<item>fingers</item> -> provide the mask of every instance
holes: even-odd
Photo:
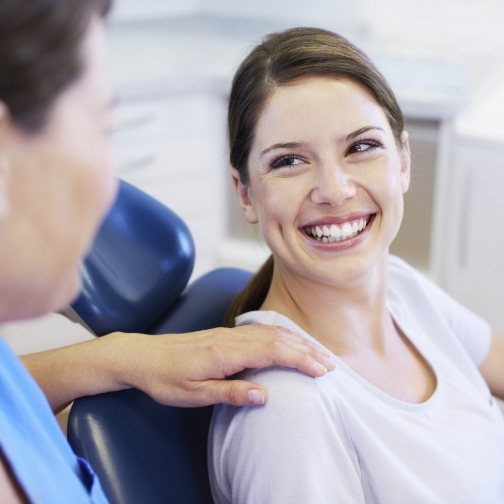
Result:
[[[276,365],[296,369],[313,377],[320,377],[335,367],[329,351],[320,345],[309,340],[284,328],[272,326],[251,325],[236,328],[232,331],[248,330],[255,334],[254,344],[247,347],[246,361],[242,361],[243,368],[248,367],[261,368]]]
[[[213,403],[220,403],[238,406],[259,406],[264,405],[267,401],[267,391],[262,387],[254,383],[243,380],[212,380],[204,382],[202,392],[203,397]]]
[[[140,370],[136,379],[127,381],[146,392],[160,402],[177,406],[201,406],[218,403],[246,406],[265,404],[268,392],[261,386],[243,380],[227,380],[223,379],[249,368],[265,368],[273,366],[279,366],[296,369],[312,377],[319,377],[335,368],[331,353],[319,344],[283,328],[255,324],[231,329],[220,328],[183,335],[154,338],[145,336],[147,343],[142,343],[142,349],[149,350],[139,361],[143,364],[135,367]]]

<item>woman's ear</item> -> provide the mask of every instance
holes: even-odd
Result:
[[[411,153],[408,132],[404,130],[401,134],[401,147],[400,151],[401,169],[400,178],[401,176],[401,185],[404,194],[408,191],[410,183],[411,157]]]
[[[241,182],[239,173],[236,168],[232,168],[231,173],[232,180],[234,188],[243,211],[246,218],[248,222],[252,224],[257,224],[258,220],[253,204],[253,199],[250,193],[250,186]]]

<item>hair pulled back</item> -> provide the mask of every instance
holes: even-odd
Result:
[[[228,109],[228,137],[230,149],[230,165],[237,169],[242,183],[248,184],[248,161],[258,119],[268,100],[276,88],[309,77],[344,78],[349,79],[365,87],[374,97],[385,113],[397,144],[401,146],[401,137],[404,127],[404,118],[394,94],[385,79],[367,55],[342,36],[324,29],[302,27],[271,34],[252,50],[239,67],[233,79]],[[274,264],[271,256],[235,301],[228,312],[225,322],[228,326],[234,325],[234,318],[241,313],[259,308],[267,295],[271,282]]]

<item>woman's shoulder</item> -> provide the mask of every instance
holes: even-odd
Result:
[[[325,398],[326,401],[332,395],[332,400],[338,400],[331,385],[333,379],[332,372],[318,378],[312,378],[297,370],[278,366],[274,366],[266,369],[250,369],[243,372],[240,376],[245,379],[255,382],[267,388],[270,398],[279,405],[286,406],[289,401],[296,403],[302,397],[305,404]],[[237,325],[254,323],[284,327],[304,337],[317,345],[321,345],[317,340],[283,314],[273,311],[252,311],[237,317]]]
[[[229,405],[219,405],[214,408],[212,423],[211,437],[215,446],[220,446],[225,452],[224,447],[238,446],[231,440],[235,439],[240,446],[281,446],[283,451],[287,451],[290,445],[301,437],[308,439],[322,437],[326,439],[345,439],[344,444],[351,446],[344,418],[343,397],[340,393],[341,387],[337,385],[338,380],[334,371],[322,377],[312,378],[296,370],[279,366],[258,370],[248,370],[239,376],[263,386],[267,389],[268,399],[265,405],[258,407],[237,407]]]
[[[268,399],[265,405],[257,407],[239,407],[228,405],[218,405],[214,408],[210,435],[212,451],[217,458],[224,457],[228,462],[238,456],[238,452],[242,453],[245,446],[251,450],[256,446],[281,447],[282,452],[288,451],[288,447],[298,439],[307,435],[306,429],[313,433],[325,431],[327,435],[333,436],[338,431],[346,437],[346,429],[338,402],[335,396],[328,393],[327,379],[321,378],[312,378],[294,370],[278,367],[273,367],[268,369],[248,371],[240,376],[261,385],[267,389]]]
[[[218,405],[214,410],[209,438],[209,458],[211,470],[210,476],[214,493],[223,502],[296,502],[291,498],[294,493],[301,503],[313,498],[319,502],[331,502],[325,498],[316,498],[321,494],[325,495],[338,486],[334,480],[332,486],[322,482],[316,467],[339,467],[343,480],[355,482],[357,488],[360,481],[358,459],[344,419],[334,370],[321,378],[312,378],[294,370],[280,367],[273,367],[268,369],[245,372],[243,377],[265,386],[268,392],[268,402],[261,407],[238,407],[227,405]],[[332,475],[333,479],[338,479],[340,473]]]

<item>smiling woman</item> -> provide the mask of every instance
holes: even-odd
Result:
[[[502,337],[492,333],[487,323],[465,309],[399,258],[389,255],[389,248],[398,231],[403,217],[403,197],[410,184],[410,148],[400,109],[388,85],[366,56],[341,36],[320,29],[300,28],[268,36],[243,62],[234,78],[229,107],[229,131],[233,184],[247,220],[259,226],[272,255],[229,311],[229,324],[244,325],[255,322],[280,325],[299,331],[330,350],[337,371],[312,382],[284,368],[244,373],[260,383],[267,384],[274,402],[253,411],[223,406],[214,413],[211,438],[212,485],[217,503],[282,502],[350,503],[501,502],[504,498],[504,421],[490,392],[503,396],[504,375],[495,362],[502,358]]]
[[[248,183],[242,185],[238,172],[234,177],[246,216],[250,222],[258,222],[266,242],[276,255],[276,275],[289,276],[294,270],[303,277],[311,277],[317,269],[320,279],[329,280],[330,274],[342,281],[348,281],[347,276],[357,269],[368,272],[361,261],[375,261],[384,254],[398,231],[403,211],[403,194],[409,183],[409,153],[406,135],[401,146],[397,145],[383,109],[365,88],[348,79],[331,79],[324,77],[306,77],[286,86],[279,86],[272,94],[258,119],[248,164]],[[295,144],[288,139],[303,139]]]
[[[337,135],[339,151],[347,150],[344,156],[346,166],[369,166],[370,160],[388,152],[383,144],[385,138],[402,157],[401,176],[402,191],[406,190],[409,184],[409,146],[407,133],[404,129],[404,118],[394,94],[383,77],[366,55],[339,35],[325,31],[300,28],[275,35],[249,54],[236,73],[231,92],[228,114],[230,157],[234,181],[248,221],[256,223],[257,217],[248,204],[249,193],[253,189],[247,185],[251,174],[248,164],[261,162],[263,171],[267,170],[270,161],[270,171],[289,165],[297,171],[307,166],[302,155],[307,156],[314,136],[317,140],[322,130]],[[233,326],[236,314],[259,308],[268,293],[273,273],[273,261],[270,257],[228,313],[227,324]],[[347,214],[346,222],[340,218],[313,226],[311,236],[319,233],[322,241],[324,236],[348,234],[355,226]],[[352,124],[340,124],[339,131],[333,132],[335,119],[345,118],[343,111],[347,111],[346,123],[350,121],[356,103],[372,111],[371,117],[356,118]],[[334,185],[330,177],[323,179],[324,172],[319,169],[318,193],[315,198],[325,197],[326,192]],[[336,86],[352,98],[347,104],[343,95],[338,99],[344,104],[341,110],[338,103],[326,98]],[[366,227],[375,216],[371,213],[354,220],[364,220]],[[325,124],[317,125],[317,114],[325,114]],[[304,126],[308,133],[305,139],[299,135],[304,131],[296,131]],[[360,95],[352,96],[352,87],[358,88]],[[254,158],[251,153],[253,139],[258,139],[254,145]],[[296,107],[290,107],[290,99],[296,100]],[[349,243],[345,241],[341,245],[344,249]],[[276,133],[270,139],[269,131]],[[402,196],[397,203],[402,206]],[[332,102],[332,110],[326,109]],[[316,123],[318,128],[309,128]]]

